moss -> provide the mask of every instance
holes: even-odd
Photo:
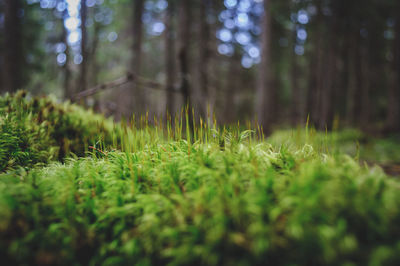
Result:
[[[68,103],[60,104],[53,99],[48,97],[38,97],[30,98],[25,92],[21,91],[13,95],[6,95],[0,98],[0,171],[4,171],[10,169],[20,166],[25,167],[30,167],[38,163],[47,163],[54,160],[62,160],[66,157],[72,154],[79,156],[84,156],[88,145],[92,145],[100,140],[106,144],[111,144],[112,139],[111,136],[113,125],[112,121],[106,119],[101,116],[85,110],[77,106]]]

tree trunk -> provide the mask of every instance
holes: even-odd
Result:
[[[301,107],[302,99],[302,94],[301,90],[299,86],[299,69],[297,57],[299,56],[295,53],[296,40],[297,36],[296,27],[294,28],[293,37],[292,49],[291,56],[291,62],[292,62],[290,71],[291,83],[291,119],[292,125],[297,125],[301,122],[302,116],[302,111]]]
[[[189,109],[190,126],[192,124],[192,117],[191,113],[192,107],[190,96],[191,98],[190,83],[189,58],[189,54],[191,34],[190,32],[191,26],[191,1],[181,0],[180,2],[179,23],[180,27],[179,32],[179,47],[178,56],[180,68],[180,78],[181,80],[180,89],[182,93],[185,106]]]
[[[4,48],[4,38],[2,37],[0,39],[0,93],[1,95],[4,91],[3,77],[4,61],[4,52],[3,54]],[[4,1],[0,2],[0,15],[4,16],[4,4],[3,2]],[[3,30],[0,31],[1,36],[4,36],[5,35],[4,31],[4,27],[3,26]]]
[[[82,61],[80,65],[80,72],[79,83],[78,85],[79,91],[83,91],[87,89],[87,69],[88,61],[87,40],[87,31],[86,27],[87,13],[87,8],[86,1],[88,0],[81,0],[80,16],[81,18],[81,51]]]
[[[322,81],[319,101],[318,120],[317,126],[321,130],[328,128],[330,129],[332,124],[333,114],[332,108],[333,104],[333,90],[335,82],[336,66],[336,50],[334,46],[335,41],[330,41],[328,45],[327,52],[328,53],[324,58],[325,63],[321,67],[325,70],[320,74],[324,75],[324,78],[320,80]],[[334,35],[332,32],[332,38]]]
[[[348,77],[347,82],[348,82],[347,86],[346,105],[346,121],[347,125],[354,125],[355,118],[354,109],[355,111],[354,104],[355,104],[353,98],[354,100],[356,90],[356,86],[355,73],[354,74],[355,66],[354,68],[355,62],[354,58],[355,59],[352,55],[356,54],[357,50],[357,48],[354,44],[356,43],[354,33],[353,34],[349,36],[350,42],[349,41],[348,54]]]
[[[398,4],[398,8],[395,29],[395,40],[393,44],[394,57],[393,66],[392,64],[393,72],[393,80],[391,86],[389,87],[388,98],[387,121],[387,129],[390,131],[400,131],[400,4]]]
[[[141,75],[142,47],[143,29],[143,25],[142,18],[144,6],[144,0],[132,0],[133,8],[133,16],[132,35],[133,37],[132,54],[131,71],[137,75]],[[132,105],[132,110],[139,116],[145,112],[146,107],[146,102],[145,95],[137,83],[134,83],[132,89],[131,101]]]
[[[166,83],[166,95],[167,93],[166,106],[167,111],[172,115],[175,113],[175,91],[174,93],[175,87],[175,74],[176,70],[175,61],[175,41],[174,22],[175,8],[175,4],[174,0],[169,0],[168,5],[165,21],[166,28],[165,29],[165,61]]]
[[[351,114],[352,122],[358,126],[365,129],[369,121],[369,110],[372,106],[369,106],[369,92],[368,79],[372,78],[368,74],[368,67],[369,63],[367,58],[368,54],[368,50],[365,43],[362,42],[361,38],[358,33],[355,44],[356,50],[354,54],[354,61],[355,85],[354,92],[351,99],[352,103],[352,110]]]
[[[359,126],[363,129],[367,129],[370,119],[371,112],[373,108],[370,104],[370,88],[369,79],[371,79],[370,67],[370,63],[368,49],[367,47],[360,47],[359,49],[360,53],[359,57],[360,57],[361,64],[360,68],[361,84],[359,85],[361,88],[361,92],[359,102],[360,100],[359,122]]]
[[[75,92],[72,91],[72,88],[70,88],[70,84],[71,72],[69,66],[69,58],[70,56],[69,51],[69,47],[67,39],[68,38],[68,34],[67,30],[64,25],[64,20],[62,20],[62,41],[65,45],[65,49],[66,61],[63,67],[64,77],[63,81],[64,97],[67,100],[72,98],[72,96]],[[68,10],[65,10],[64,15],[66,15],[67,11]]]
[[[210,103],[209,98],[209,82],[208,73],[210,57],[210,48],[209,43],[210,29],[209,25],[207,21],[207,16],[210,10],[210,6],[211,4],[210,0],[201,0],[200,7],[200,42],[199,46],[200,51],[198,67],[200,76],[199,78],[200,88],[202,92],[202,116],[205,117],[207,113],[207,107]]]
[[[4,69],[3,76],[4,86],[4,90],[10,92],[14,92],[22,87],[22,76],[21,72],[23,61],[23,56],[21,34],[21,22],[18,13],[21,7],[21,3],[20,0],[5,0],[4,4]]]
[[[236,48],[232,57],[228,58],[229,65],[227,71],[225,79],[227,80],[226,84],[225,93],[225,109],[224,122],[227,124],[231,124],[237,122],[237,106],[235,101],[235,97],[237,94],[240,83],[241,74],[240,71],[241,65],[240,61],[241,57]]]
[[[270,133],[271,127],[271,123],[273,122],[275,103],[273,87],[271,85],[271,54],[271,23],[270,0],[264,0],[264,11],[261,28],[262,28],[261,39],[261,63],[259,68],[258,79],[258,83],[256,95],[256,99],[257,101],[256,106],[257,110],[256,111],[259,124],[263,127],[266,134]]]
[[[335,113],[341,121],[346,115],[346,109],[347,95],[349,80],[350,58],[350,51],[348,43],[349,39],[347,35],[343,35],[341,43],[339,55],[342,66],[340,73],[338,74],[340,78],[339,81],[338,88],[334,92],[334,107]]]
[[[90,86],[94,86],[98,84],[99,80],[98,81],[99,67],[100,67],[96,57],[97,51],[99,44],[99,36],[101,28],[101,27],[100,23],[95,23],[94,25],[93,36],[91,44],[90,54],[89,56],[91,60],[90,63],[90,72],[89,84]],[[93,17],[95,13],[95,10],[93,10]]]
[[[337,22],[335,18],[331,18],[328,28],[330,35],[325,46],[325,51],[321,59],[322,60],[320,65],[321,71],[319,71],[320,78],[319,79],[320,85],[320,89],[319,108],[317,112],[318,116],[318,121],[317,125],[320,130],[331,129],[333,120],[334,93],[334,89],[336,84],[337,62],[338,45],[336,41],[338,38],[337,32],[338,32]]]
[[[2,94],[4,90],[3,77],[4,62],[4,58],[3,49],[4,51],[3,37],[1,37],[0,40],[0,95]],[[0,4],[0,15],[3,15],[4,13],[4,4],[2,1]],[[1,36],[3,36],[5,35],[2,29],[0,32]]]
[[[322,12],[322,5],[321,1],[318,1],[317,6],[316,30],[316,34],[315,63],[315,68],[310,70],[315,72],[313,83],[313,87],[309,88],[314,90],[312,97],[314,97],[313,104],[310,108],[311,108],[310,119],[311,123],[317,126],[319,126],[320,119],[321,115],[322,104],[321,100],[323,96],[323,83],[325,74],[323,70],[324,66],[323,60],[324,61],[326,57],[324,51],[323,29],[324,19]]]

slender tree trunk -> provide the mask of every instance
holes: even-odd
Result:
[[[99,67],[96,55],[99,43],[99,36],[98,38],[101,29],[101,25],[99,23],[95,23],[94,26],[93,37],[91,45],[90,54],[91,63],[90,66],[90,78],[89,80],[90,86],[97,85],[98,83],[98,79]]]
[[[327,128],[330,129],[332,126],[333,118],[334,95],[334,89],[336,85],[337,61],[338,46],[336,41],[338,38],[337,32],[338,32],[337,22],[335,18],[331,18],[329,25],[329,31],[330,33],[329,38],[325,46],[326,46],[325,51],[321,60],[323,60],[320,65],[321,68],[319,81],[320,83],[320,92],[318,115],[318,124],[319,129],[323,130]]]
[[[392,64],[393,72],[393,80],[391,86],[389,87],[388,98],[387,121],[387,129],[390,131],[400,131],[400,4],[398,4],[398,8],[395,29],[395,40],[393,45],[394,57],[393,66]]]
[[[64,79],[63,79],[64,99],[71,99],[74,93],[70,87],[70,83],[71,73],[69,66],[69,58],[70,56],[69,51],[69,47],[67,39],[68,35],[67,30],[64,25],[64,20],[62,20],[62,41],[65,45],[65,49],[66,61],[63,67]],[[64,15],[66,15],[67,11],[66,12],[65,10]]]
[[[20,0],[5,0],[4,5],[4,31],[5,35],[4,38],[4,70],[3,74],[4,86],[4,90],[10,92],[14,92],[22,87],[22,76],[21,72],[23,61],[23,56],[21,34],[21,22],[18,13],[21,7],[21,3]]]
[[[356,48],[357,46],[356,53],[354,53],[354,60],[355,64],[354,65],[355,69],[354,69],[356,85],[355,88],[355,92],[352,99],[353,105],[353,110],[352,112],[354,117],[352,121],[356,122],[358,126],[360,122],[361,107],[361,103],[362,93],[364,85],[362,71],[362,64],[361,49],[364,49],[363,48],[360,42],[360,36],[358,35],[357,39]]]
[[[88,82],[90,87],[93,86],[97,85],[99,82],[99,73],[100,67],[97,58],[97,51],[99,44],[99,36],[101,28],[101,24],[99,23],[95,23],[94,25],[93,36],[91,44],[90,54],[89,56],[91,60],[90,63],[90,68],[89,82]],[[92,108],[97,112],[101,112],[100,101],[101,101],[99,97],[94,97],[94,103]],[[96,12],[96,11],[93,7],[92,12],[92,13],[93,18]]]
[[[256,97],[257,102],[256,105],[257,110],[256,111],[259,124],[261,125],[266,133],[270,133],[271,127],[271,123],[273,122],[275,103],[273,88],[271,85],[271,54],[271,23],[270,0],[264,0],[264,11],[261,28],[262,28],[261,39],[261,63],[259,68],[258,79],[258,83]]]
[[[210,48],[209,44],[210,40],[210,27],[207,21],[207,16],[210,10],[210,6],[211,4],[210,0],[201,0],[200,7],[200,54],[198,67],[200,76],[199,81],[200,85],[200,89],[202,90],[203,101],[202,108],[202,115],[205,116],[207,112],[207,107],[210,103],[209,94],[209,82],[208,73],[210,57]]]
[[[208,88],[207,92],[208,94],[208,104],[206,112],[207,122],[210,127],[213,123],[213,119],[215,115],[214,111],[215,112],[217,100],[217,90],[221,87],[221,83],[220,72],[222,72],[218,56],[219,54],[217,50],[219,40],[214,33],[221,27],[221,22],[215,19],[214,23],[208,24],[209,30],[208,51],[209,55],[207,66],[208,64],[208,80],[207,78]],[[220,10],[222,4],[224,3],[211,0],[208,0],[210,5],[208,11],[209,16],[216,17]]]
[[[225,79],[227,80],[225,91],[225,113],[224,117],[225,119],[225,123],[234,123],[237,117],[237,106],[235,102],[235,97],[237,94],[238,88],[240,85],[240,58],[241,58],[237,51],[235,51],[233,56],[229,60],[229,65],[226,77]]]
[[[175,0],[169,0],[167,12],[165,20],[165,26],[166,24],[165,33],[165,61],[166,83],[166,92],[167,96],[166,103],[166,109],[172,116],[175,112],[175,92],[174,94],[175,86],[175,74],[176,70],[175,61],[176,56],[175,49],[175,37],[174,26],[175,4]]]
[[[355,70],[355,59],[353,55],[357,53],[357,48],[354,44],[356,43],[354,33],[349,37],[350,41],[348,49],[348,76],[346,107],[346,121],[348,125],[354,125],[355,117],[354,111],[355,109],[354,105],[355,105],[354,101],[356,90],[356,82],[354,70]]]
[[[185,106],[188,108],[190,113],[189,118],[192,119],[191,110],[192,110],[191,97],[190,79],[189,62],[189,54],[191,35],[191,1],[183,0],[180,1],[179,24],[179,47],[178,56],[180,68],[180,77],[181,81],[180,88],[182,93]],[[191,126],[193,121],[190,121]]]
[[[132,35],[133,37],[132,54],[131,71],[137,75],[141,74],[142,49],[143,29],[143,25],[142,18],[144,7],[144,0],[132,0],[133,8],[133,16]],[[137,83],[133,84],[131,100],[132,105],[132,109],[137,115],[141,115],[145,111],[147,102],[145,98],[145,95]]]
[[[365,129],[369,121],[369,114],[371,106],[369,106],[369,90],[368,79],[372,78],[368,74],[368,69],[369,61],[367,58],[368,54],[368,50],[365,43],[363,43],[360,36],[358,35],[356,43],[356,53],[354,53],[354,63],[355,82],[356,82],[353,96],[351,100],[352,102],[352,121],[358,126]]]
[[[311,118],[312,123],[321,128],[319,123],[321,118],[322,101],[321,100],[323,96],[324,84],[323,85],[324,79],[324,67],[326,67],[324,63],[326,59],[326,55],[324,49],[323,30],[323,26],[324,20],[322,14],[322,8],[320,3],[318,7],[316,38],[316,42],[317,46],[316,49],[316,69],[311,71],[315,71],[316,75],[315,76],[315,93],[314,95],[315,99],[312,113]]]
[[[317,81],[317,73],[316,71],[318,63],[317,51],[314,48],[313,54],[309,57],[311,57],[309,63],[309,74],[308,81],[306,103],[306,114],[311,123],[314,123],[315,119],[314,109],[316,104]]]
[[[335,77],[336,69],[336,51],[334,46],[333,48],[334,42],[330,41],[328,45],[327,54],[324,58],[325,62],[322,67],[325,71],[323,72],[324,78],[322,79],[321,90],[319,101],[318,122],[317,124],[319,129],[323,130],[327,128],[331,128],[333,115],[332,107],[333,105],[333,89]]]
[[[336,112],[340,119],[344,118],[346,114],[346,103],[347,95],[349,80],[349,53],[348,44],[349,40],[347,36],[344,34],[339,54],[340,61],[341,59],[342,68],[339,74],[340,79],[339,80],[338,88],[334,92],[334,108]]]
[[[291,55],[291,60],[292,62],[290,71],[291,81],[291,121],[293,125],[296,125],[301,122],[302,114],[301,104],[302,98],[302,94],[301,89],[299,85],[299,70],[297,54],[295,52],[296,41],[297,35],[296,29],[295,27],[293,34],[293,43]]]
[[[361,66],[362,86],[361,97],[360,102],[361,100],[360,119],[360,127],[363,129],[367,129],[368,125],[370,121],[371,112],[373,107],[370,103],[370,84],[369,80],[371,77],[370,64],[368,48],[363,46],[360,50],[361,53],[360,56],[362,64]]]
[[[82,61],[80,65],[80,72],[79,81],[78,87],[80,91],[83,91],[87,89],[87,71],[88,61],[87,40],[87,30],[86,26],[87,16],[87,10],[86,1],[88,0],[81,0],[80,16],[81,18],[81,51]]]
[[[3,38],[4,37],[0,38],[0,93],[1,95],[4,91],[3,77],[4,61],[4,52],[3,54],[4,48]],[[4,13],[4,1],[1,1],[0,4],[0,14],[3,15]],[[1,36],[3,36],[5,35],[4,30],[4,26],[3,28],[0,32]]]

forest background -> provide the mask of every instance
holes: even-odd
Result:
[[[59,99],[64,98],[79,102],[117,119],[148,113],[149,117],[165,115],[165,110],[174,113],[187,105],[199,115],[215,115],[219,122],[229,124],[250,120],[259,122],[267,132],[277,126],[293,126],[305,124],[307,120],[318,128],[354,127],[373,132],[398,132],[400,128],[400,2],[395,0],[268,0],[189,0],[1,0],[0,5],[0,92],[24,89],[34,94],[55,94]]]

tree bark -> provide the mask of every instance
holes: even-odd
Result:
[[[302,114],[301,104],[302,100],[302,94],[301,89],[299,85],[299,69],[297,57],[298,56],[295,52],[296,41],[297,37],[297,31],[295,26],[293,34],[293,39],[291,57],[291,62],[292,62],[290,71],[291,87],[291,119],[292,125],[296,126],[297,125],[301,122]]]
[[[132,0],[133,8],[133,16],[132,35],[133,37],[132,54],[131,71],[136,75],[140,75],[141,71],[142,51],[143,27],[142,17],[143,13],[144,5],[145,0]],[[145,96],[143,92],[137,83],[133,83],[131,99],[132,106],[132,110],[139,116],[145,111],[146,107],[146,101]]]
[[[192,117],[191,112],[192,108],[191,99],[190,76],[189,65],[189,54],[191,35],[191,1],[183,0],[180,1],[179,24],[180,25],[179,32],[179,48],[178,55],[180,70],[180,78],[181,82],[180,85],[180,89],[182,93],[185,107],[189,109],[189,116],[191,126],[192,124]]]
[[[317,0],[317,15],[315,23],[316,26],[315,31],[315,45],[313,59],[312,68],[310,68],[311,74],[309,84],[308,103],[310,123],[319,126],[320,119],[321,101],[322,96],[323,92],[323,77],[325,73],[323,72],[324,64],[323,65],[324,57],[324,51],[323,30],[324,18],[322,12],[322,2]]]
[[[0,38],[0,95],[3,93],[4,89],[3,78],[4,60],[4,55],[3,53],[4,49],[3,38]],[[0,2],[0,14],[3,15],[4,13],[4,3],[2,2]],[[1,36],[4,36],[4,30],[0,31]]]
[[[167,96],[166,101],[166,109],[171,115],[175,113],[175,92],[174,94],[175,86],[175,76],[176,68],[175,61],[176,57],[175,48],[175,37],[174,26],[175,4],[175,0],[169,0],[168,5],[165,21],[166,26],[164,35],[165,39],[165,61],[166,83],[166,92]]]
[[[21,41],[22,27],[21,22],[18,13],[21,7],[21,3],[20,0],[5,0],[4,5],[4,34],[5,32],[4,41],[4,73],[3,71],[4,90],[10,92],[14,92],[18,89],[20,89],[23,83],[22,80],[22,73],[21,73],[23,61],[22,40]]]
[[[225,109],[224,122],[227,124],[231,124],[237,122],[237,106],[235,101],[235,97],[237,94],[241,76],[240,77],[241,63],[240,61],[241,57],[239,53],[235,50],[233,56],[228,59],[229,66],[228,67],[225,79],[227,80],[226,84],[225,93]]]
[[[264,13],[262,18],[262,22],[261,29],[262,27],[261,40],[261,63],[259,68],[257,89],[256,96],[256,106],[257,110],[256,111],[259,124],[263,127],[266,134],[270,133],[271,128],[271,124],[275,115],[274,111],[275,105],[274,106],[275,100],[273,98],[275,94],[271,85],[271,43],[271,23],[270,0],[264,0]]]
[[[94,24],[93,36],[89,56],[91,60],[90,63],[90,70],[89,87],[96,85],[99,81],[98,79],[99,69],[100,67],[96,57],[98,46],[99,48],[99,35],[101,30],[101,26],[99,22]],[[95,11],[93,9],[93,17]]]
[[[324,70],[324,72],[320,74],[324,75],[324,79],[320,78],[322,82],[320,90],[319,106],[318,115],[318,121],[317,125],[320,130],[330,129],[332,125],[333,113],[332,107],[333,105],[333,90],[335,82],[336,66],[336,50],[334,46],[335,41],[331,41],[335,38],[332,38],[327,47],[327,53],[324,57],[324,62],[326,62],[321,66]],[[332,32],[332,37],[335,35]]]
[[[320,85],[320,89],[319,108],[317,112],[318,116],[318,121],[317,125],[320,130],[331,129],[333,120],[334,93],[334,89],[336,84],[337,62],[336,62],[338,50],[337,42],[338,36],[337,34],[338,30],[336,18],[330,18],[330,21],[328,23],[328,29],[330,33],[329,38],[324,46],[325,50],[321,59],[322,61],[320,65],[321,69],[319,72],[320,77],[319,79]]]
[[[208,73],[210,58],[210,27],[207,21],[207,16],[209,13],[211,4],[210,0],[201,0],[200,7],[200,47],[199,62],[198,67],[200,76],[199,79],[200,87],[202,94],[203,99],[201,109],[203,117],[205,117],[207,113],[207,108],[210,103],[209,98],[209,80]]]
[[[397,15],[395,27],[395,40],[393,44],[394,61],[392,65],[393,73],[393,80],[388,92],[388,96],[387,123],[387,127],[386,125],[388,131],[400,131],[400,12],[400,4],[398,4],[397,10]]]
[[[355,118],[354,109],[355,111],[354,104],[355,104],[353,99],[354,99],[356,91],[356,82],[354,70],[355,70],[355,59],[353,55],[357,53],[357,47],[354,45],[356,42],[354,35],[356,34],[352,33],[354,34],[350,34],[349,39],[350,39],[349,43],[348,52],[348,77],[347,82],[348,82],[347,86],[346,105],[346,122],[348,126],[354,125]]]
[[[71,73],[69,66],[69,58],[70,56],[69,51],[69,47],[67,39],[68,35],[67,30],[64,25],[64,20],[62,20],[62,41],[65,45],[65,49],[66,61],[63,67],[63,71],[64,75],[63,79],[64,99],[69,100],[67,99],[72,99],[72,96],[74,93],[70,87],[70,83]],[[66,9],[64,13],[66,16],[67,11]]]
[[[79,83],[78,85],[79,91],[83,91],[87,89],[87,69],[88,61],[87,40],[87,31],[86,27],[87,15],[87,11],[86,0],[81,0],[80,16],[81,18],[81,47],[80,45],[81,51],[82,61],[80,65],[80,70]]]

